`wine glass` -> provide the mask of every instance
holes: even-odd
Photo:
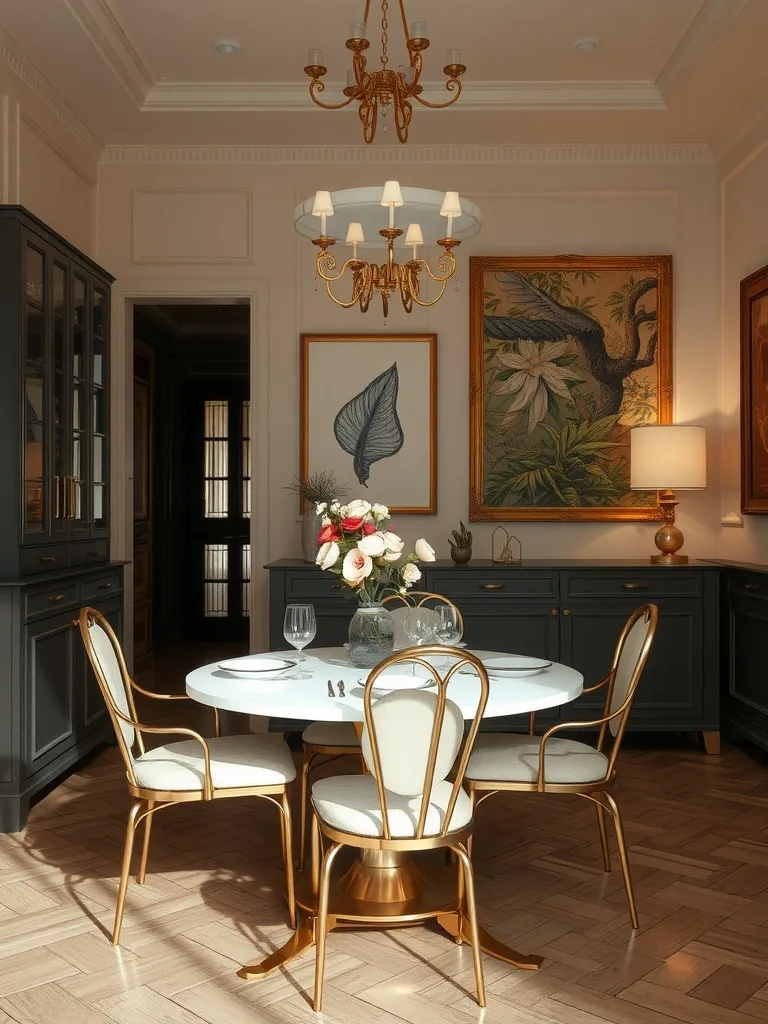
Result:
[[[439,643],[449,646],[456,644],[462,637],[461,623],[457,608],[453,605],[440,603],[434,610],[437,616],[436,638]],[[449,659],[445,659],[441,670],[446,672],[450,664]]]
[[[289,644],[298,650],[299,655],[296,673],[290,678],[301,679],[311,678],[311,674],[302,670],[302,666],[304,661],[303,648],[315,638],[316,632],[316,619],[313,606],[304,604],[291,604],[286,607],[283,632],[284,637]]]
[[[435,611],[429,608],[422,606],[407,609],[403,621],[403,630],[413,646],[419,646],[427,643],[434,639],[437,631],[438,621]],[[412,661],[412,675],[415,675],[415,665]]]

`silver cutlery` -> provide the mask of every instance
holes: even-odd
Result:
[[[343,680],[339,680],[337,686],[338,684],[339,695],[341,698],[345,698],[345,691],[344,684]]]
[[[334,699],[336,695],[330,678],[327,682],[328,692],[328,696]]]

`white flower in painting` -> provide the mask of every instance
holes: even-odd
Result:
[[[323,570],[327,569],[333,566],[338,560],[340,553],[339,545],[334,541],[323,543],[319,550],[316,559],[316,564],[320,566]]]
[[[374,533],[366,536],[358,541],[358,549],[372,558],[378,557],[384,554],[386,547],[386,543],[381,533]]]
[[[429,562],[435,561],[435,551],[425,539],[421,538],[416,541],[414,548],[414,552],[420,561]]]
[[[342,575],[343,579],[349,584],[354,587],[359,586],[371,573],[373,567],[371,558],[356,547],[349,550],[343,560]]]
[[[494,394],[502,396],[515,396],[506,413],[499,429],[504,430],[515,425],[523,409],[528,409],[528,434],[532,433],[547,413],[549,392],[572,403],[572,397],[567,382],[584,379],[567,367],[560,366],[553,361],[566,353],[568,342],[545,342],[539,343],[529,340],[521,340],[518,344],[518,351],[508,353],[498,352],[497,356],[502,366],[515,371],[494,390]]]
[[[402,567],[402,577],[404,582],[408,585],[410,585],[418,581],[421,577],[421,572],[416,565],[412,563],[409,563]]]
[[[389,517],[389,510],[387,506],[380,504],[376,503],[371,506],[371,510],[374,516],[378,519],[383,519]]]
[[[347,505],[344,517],[355,518],[361,518],[371,511],[371,507],[370,503],[362,499],[355,499]]]

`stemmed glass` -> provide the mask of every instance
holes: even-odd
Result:
[[[311,678],[311,673],[302,671],[302,667],[304,659],[303,650],[316,636],[316,619],[313,606],[304,604],[291,604],[286,607],[283,632],[284,637],[289,644],[297,649],[299,655],[296,673],[289,678],[300,679],[306,679]]]
[[[439,643],[449,646],[455,645],[462,638],[462,628],[457,608],[453,605],[439,604],[434,610],[437,616],[436,638]],[[447,671],[449,664],[449,659],[445,659],[441,671]]]
[[[434,610],[426,607],[407,608],[403,622],[403,629],[407,637],[415,647],[434,641],[438,626],[438,620]],[[415,664],[412,662],[412,675],[415,675]]]

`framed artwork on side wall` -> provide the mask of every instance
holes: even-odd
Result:
[[[301,480],[316,471],[333,471],[339,482],[348,485],[349,495],[388,505],[393,515],[435,513],[437,504],[437,339],[435,334],[302,334],[301,339]]]
[[[741,451],[742,467],[741,476],[742,512],[749,514],[768,514],[768,265],[741,281]]]
[[[470,262],[471,351],[470,356],[470,519],[478,521],[546,520],[559,521],[663,520],[657,492],[631,491],[629,433],[633,425],[670,423],[672,404],[672,256],[564,256],[540,257],[471,256]]]

